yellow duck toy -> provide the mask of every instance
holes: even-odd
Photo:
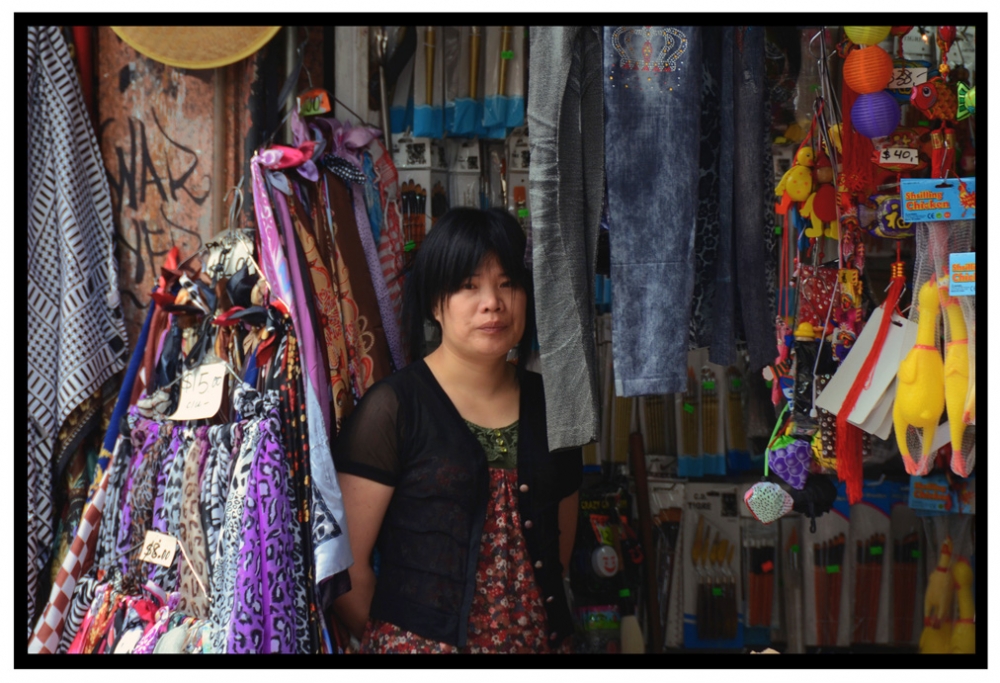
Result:
[[[791,168],[785,172],[775,190],[775,195],[782,200],[782,205],[786,206],[792,202],[803,202],[809,197],[813,189],[812,167],[815,162],[815,154],[811,146],[804,146],[796,153],[795,162]]]
[[[973,573],[967,560],[960,557],[956,561],[952,571],[954,578],[958,608],[958,618],[953,627],[951,639],[951,654],[975,654],[975,625],[974,620],[975,610],[972,592]]]
[[[966,399],[969,388],[969,360],[968,337],[964,314],[957,299],[948,295],[948,281],[944,278],[940,289],[941,299],[948,319],[950,340],[946,347],[944,366],[944,383],[945,397],[952,443],[952,470],[960,476],[967,477],[969,473],[962,452],[962,442],[966,427],[963,417]]]
[[[916,343],[899,366],[897,378],[898,386],[893,408],[893,418],[896,438],[908,473],[914,475],[927,462],[937,426],[945,407],[944,374],[944,363],[936,344],[938,314],[941,306],[933,277],[921,287],[918,295],[919,307],[919,317]],[[907,445],[907,428],[911,425],[922,431],[922,455],[920,464],[913,460]]]
[[[951,570],[952,541],[949,536],[943,543],[936,568],[928,578],[925,595],[924,618],[924,626],[919,642],[919,649],[922,654],[946,654],[951,652],[952,620],[952,608],[955,582]]]

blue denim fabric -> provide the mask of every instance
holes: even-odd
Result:
[[[773,194],[768,196],[768,185],[763,167],[768,150],[764,138],[769,125],[765,117],[766,95],[765,50],[765,28],[758,26],[735,28],[734,71],[734,111],[735,115],[733,217],[734,246],[736,259],[738,302],[750,359],[750,372],[756,371],[768,364],[775,357],[774,326],[763,270],[769,254],[763,235],[767,225],[767,203],[773,203]]]
[[[734,183],[733,170],[733,155],[725,152],[720,159],[719,171],[720,177],[718,202],[720,218],[716,273],[715,298],[713,310],[714,325],[709,360],[717,364],[728,365],[734,362],[737,320],[736,308],[737,296],[735,291],[736,275],[734,271],[733,196]],[[719,35],[721,63],[720,114],[721,120],[720,147],[725,150],[733,150],[735,143],[733,95],[734,89],[733,75],[734,71],[734,27],[721,27],[716,30]]]
[[[531,67],[527,115],[531,158],[529,176],[532,258],[538,340],[547,411],[548,446],[552,450],[582,445],[596,440],[600,432],[600,394],[597,375],[594,323],[594,278],[604,182],[603,102],[600,29],[595,27],[532,27],[530,33]]]
[[[673,27],[604,27],[604,39],[605,149],[611,248],[611,276],[615,293],[612,303],[615,390],[618,396],[632,396],[685,391],[690,312],[694,273],[693,252],[698,199],[700,107],[702,76],[702,43],[700,26]]]

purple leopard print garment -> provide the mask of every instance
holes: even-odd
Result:
[[[249,477],[243,515],[243,536],[235,587],[235,597],[227,649],[227,653],[296,653],[296,629],[295,624],[293,538],[290,530],[293,516],[289,496],[289,484],[279,427],[276,392],[270,392],[262,402],[266,415],[259,422],[260,438]]]

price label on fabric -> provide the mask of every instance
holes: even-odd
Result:
[[[928,68],[913,68],[905,67],[898,67],[893,69],[893,77],[888,86],[888,89],[899,90],[904,90],[912,88],[927,81]]]
[[[166,567],[171,567],[177,548],[177,541],[174,537],[150,530],[146,532],[140,557],[140,560]]]
[[[974,296],[976,279],[976,252],[950,253],[949,295],[954,296]]]
[[[881,162],[903,165],[916,165],[920,162],[918,150],[906,147],[889,147],[879,151],[879,157]]]
[[[114,649],[112,654],[130,654],[137,644],[143,635],[143,631],[139,627],[131,630],[122,635]]]
[[[216,414],[221,406],[225,385],[226,366],[224,362],[219,361],[204,364],[185,372],[181,380],[180,398],[176,412],[167,419],[176,421],[187,421],[210,418]]]

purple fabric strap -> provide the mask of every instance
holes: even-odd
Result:
[[[318,337],[312,325],[312,320],[303,303],[296,325],[304,369],[308,374],[317,395],[326,428],[328,433],[330,428],[330,395],[328,379],[324,381],[325,374]],[[303,282],[301,265],[298,258],[298,250],[294,248],[297,240],[285,196],[279,192],[275,194],[275,202],[288,251],[292,286],[297,301],[306,302],[311,298],[311,289]]]

